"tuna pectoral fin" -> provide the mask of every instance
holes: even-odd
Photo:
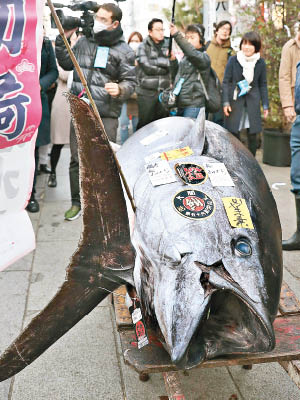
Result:
[[[87,314],[96,307],[98,303],[108,295],[110,290],[113,291],[118,287],[118,284],[104,280],[99,280],[99,286],[104,286],[107,290],[101,289],[95,286],[85,287],[80,283],[73,281],[65,282],[60,290],[41,313],[35,317],[20,335],[1,356],[0,361],[0,382],[16,374],[32,362]]]

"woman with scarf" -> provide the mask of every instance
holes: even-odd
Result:
[[[261,39],[257,33],[252,31],[245,34],[242,38],[240,44],[240,51],[234,56],[230,57],[225,70],[223,85],[223,108],[225,116],[225,127],[238,138],[240,139],[240,130],[247,129],[248,148],[255,157],[257,146],[257,135],[262,131],[261,111],[260,106],[262,102],[264,113],[264,118],[267,118],[269,105],[268,98],[266,71],[266,65],[264,59],[260,57]]]

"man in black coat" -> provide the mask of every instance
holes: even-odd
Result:
[[[162,106],[158,99],[159,94],[165,89],[169,88],[175,76],[177,67],[177,59],[172,55],[170,60],[168,55],[169,39],[164,37],[163,20],[155,18],[148,23],[148,31],[149,35],[138,48],[137,52],[138,74],[138,85],[136,89],[139,113],[139,122],[137,128],[138,129],[155,120],[168,116],[168,112]]]
[[[84,36],[77,41],[73,49],[76,58],[86,78],[88,85],[101,117],[106,131],[110,140],[116,142],[118,119],[120,115],[122,103],[128,99],[134,91],[136,83],[135,66],[135,55],[133,51],[124,40],[120,23],[122,16],[121,8],[112,3],[101,4],[95,14],[93,32],[92,37],[88,38]],[[79,217],[81,208],[80,201],[78,152],[75,132],[71,123],[70,136],[71,162],[69,170],[72,202],[72,206],[65,214],[65,219],[73,220]],[[73,70],[73,64],[61,37],[59,35],[56,40],[56,56],[61,67],[66,70]],[[78,95],[82,94],[83,87],[75,68],[74,73],[71,93]],[[65,36],[70,37],[75,30],[67,31]]]

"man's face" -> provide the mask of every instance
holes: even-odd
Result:
[[[149,35],[155,43],[157,43],[161,42],[164,38],[164,33],[163,24],[159,22],[155,22],[152,27],[152,28],[151,32],[149,29]]]
[[[188,31],[185,36],[185,37],[189,43],[193,45],[196,49],[200,49],[202,46],[200,42],[200,37],[198,33],[194,32]]]
[[[216,33],[217,40],[218,39],[222,41],[225,41],[229,39],[230,35],[230,25],[228,24],[226,24],[221,27],[220,27]]]
[[[110,12],[102,8],[100,8],[95,15],[95,19],[99,22],[107,26],[107,30],[112,30],[116,28],[119,24],[119,21],[112,21],[112,12]]]

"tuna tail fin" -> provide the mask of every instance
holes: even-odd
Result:
[[[87,104],[73,95],[69,96],[73,121],[77,134],[80,163],[81,194],[83,209],[83,231],[77,250],[72,257],[67,272],[66,280],[61,288],[55,296],[39,315],[34,318],[20,335],[0,357],[0,382],[16,374],[28,365],[38,357],[86,315],[91,311],[111,292],[125,282],[133,283],[132,273],[135,253],[130,240],[129,228],[126,205],[116,164],[106,138],[95,115]]]
[[[202,107],[199,112],[198,116],[196,120],[193,128],[191,132],[189,133],[186,141],[187,141],[186,145],[188,145],[192,148],[196,148],[199,153],[202,154],[205,142],[205,109],[206,108]]]

